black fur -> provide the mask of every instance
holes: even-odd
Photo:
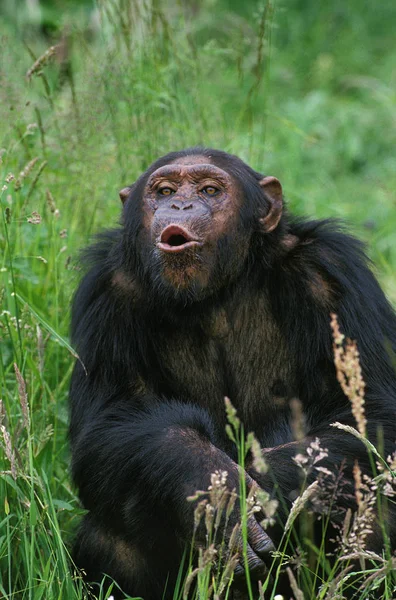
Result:
[[[198,148],[164,156],[151,166],[134,185],[124,208],[122,228],[104,234],[87,254],[90,267],[74,299],[71,337],[80,357],[75,366],[71,388],[71,439],[74,477],[84,506],[90,511],[82,525],[76,544],[75,559],[91,580],[100,580],[104,571],[116,579],[128,594],[142,596],[147,600],[160,598],[167,579],[169,597],[185,544],[192,537],[192,506],[184,500],[197,489],[205,489],[215,468],[228,470],[232,484],[236,453],[225,433],[224,396],[229,396],[248,432],[253,429],[266,453],[273,472],[264,477],[250,471],[264,489],[273,490],[273,475],[287,504],[300,485],[299,472],[292,460],[296,452],[291,429],[289,399],[300,398],[307,425],[307,443],[317,435],[330,454],[321,464],[332,469],[343,464],[347,477],[356,458],[363,469],[369,461],[360,441],[329,426],[334,420],[355,426],[349,400],[343,395],[335,375],[329,314],[336,312],[343,332],[358,343],[366,388],[366,413],[372,438],[375,443],[378,428],[382,430],[385,455],[394,450],[396,433],[396,379],[392,352],[396,347],[396,317],[369,268],[361,243],[348,235],[333,221],[302,221],[284,214],[276,230],[262,234],[257,224],[268,203],[258,183],[262,176],[233,156],[214,150]],[[232,175],[245,198],[239,216],[240,227],[250,239],[250,251],[243,265],[230,252],[227,239],[218,241],[215,272],[205,293],[171,293],[150,271],[150,256],[141,219],[141,200],[146,180],[155,169],[181,156],[203,155]],[[388,529],[394,547],[396,543],[395,518]],[[379,550],[380,542],[373,536],[372,547]]]

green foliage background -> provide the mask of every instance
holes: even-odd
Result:
[[[69,306],[79,279],[78,252],[102,228],[117,222],[120,209],[117,190],[132,182],[151,161],[167,151],[198,144],[214,146],[239,155],[258,171],[277,176],[282,182],[290,210],[314,217],[339,217],[348,221],[352,230],[368,242],[368,254],[374,259],[380,280],[392,300],[396,300],[395,266],[396,262],[396,153],[396,47],[394,42],[395,2],[290,0],[266,1],[209,0],[180,2],[152,0],[100,0],[96,2],[3,0],[0,9],[0,140],[1,154],[0,289],[1,407],[0,490],[0,597],[24,599],[81,598],[67,570],[67,552],[80,509],[69,476],[67,440],[67,390],[74,357],[68,342]],[[58,45],[54,55],[30,77],[25,76],[35,61],[52,45]],[[31,419],[24,417],[24,384],[17,385],[14,362],[24,378]],[[23,175],[29,162],[32,169]]]

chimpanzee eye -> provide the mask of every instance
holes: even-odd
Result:
[[[167,196],[174,194],[175,192],[172,188],[168,187],[163,187],[158,190],[158,193],[162,195]]]
[[[202,191],[205,193],[211,196],[212,196],[216,195],[219,191],[219,189],[213,186],[207,186],[202,189]]]

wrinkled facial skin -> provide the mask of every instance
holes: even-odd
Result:
[[[207,288],[213,289],[213,280],[216,273],[222,279],[227,272],[227,257],[232,264],[229,253],[230,245],[234,248],[233,252],[242,260],[246,253],[248,245],[238,230],[239,212],[242,200],[240,190],[231,176],[221,168],[207,162],[208,158],[195,156],[181,159],[174,163],[160,167],[149,177],[143,196],[143,223],[151,249],[151,264],[155,277],[159,273],[163,283],[168,289],[172,287],[175,296],[180,292],[189,292],[190,296],[202,296]]]

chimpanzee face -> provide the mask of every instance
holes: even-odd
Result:
[[[122,190],[120,194],[123,201],[131,199],[126,205],[126,214],[131,216],[139,205],[140,217],[134,212],[126,226],[146,277],[152,287],[165,297],[177,298],[184,302],[199,300],[228,284],[240,274],[246,261],[253,232],[259,230],[267,234],[277,226],[282,212],[281,188],[278,180],[272,177],[263,177],[252,171],[240,160],[227,154],[225,161],[216,160],[215,156],[201,154],[181,155],[166,162],[166,156],[158,168],[155,162],[133,187]],[[245,179],[249,179],[252,192],[246,193]]]
[[[243,198],[240,190],[229,173],[215,165],[209,163],[207,157],[193,156],[178,159],[171,164],[160,167],[152,173],[147,182],[143,196],[143,222],[151,249],[152,265],[165,284],[172,287],[176,291],[187,290],[194,291],[194,295],[208,287],[215,272],[227,272],[227,258],[222,251],[222,246],[232,249],[233,257],[228,257],[233,264],[237,255],[239,263],[244,261],[248,246],[248,239],[241,235],[239,224],[239,211]]]

